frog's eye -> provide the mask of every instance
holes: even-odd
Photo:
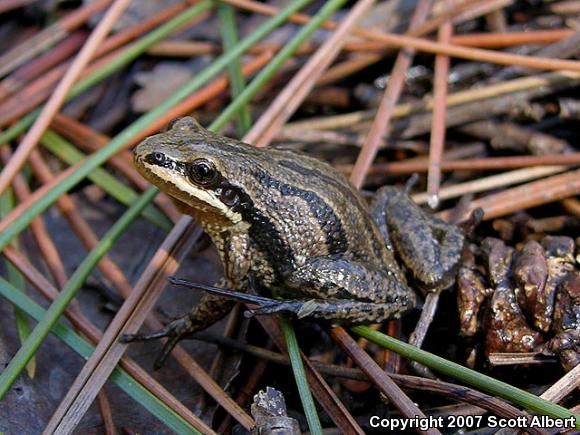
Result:
[[[148,159],[151,164],[159,165],[163,165],[166,160],[166,155],[160,152],[154,152],[150,154],[149,153]]]
[[[212,184],[217,178],[218,173],[213,162],[205,159],[198,159],[189,164],[189,177],[194,183],[206,186]]]

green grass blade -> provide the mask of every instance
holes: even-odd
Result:
[[[108,251],[117,239],[132,221],[138,217],[145,206],[150,202],[158,191],[152,188],[145,193],[132,207],[128,209],[89,254],[77,269],[57,298],[53,302],[43,318],[38,324],[5,369],[0,375],[0,400],[8,390],[37,350],[40,345],[78,291],[87,277],[98,262]]]
[[[172,430],[179,434],[199,433],[190,424],[168,407],[136,380],[120,368],[115,368],[110,379],[132,398]],[[38,321],[44,318],[46,311],[39,305],[0,276],[0,295],[5,298],[22,312]],[[82,357],[86,359],[91,355],[95,347],[89,343],[68,327],[58,322],[52,326],[51,332]]]
[[[280,324],[286,343],[289,357],[299,393],[311,435],[322,435],[322,429],[309,385],[307,379],[296,337],[293,327],[290,321],[285,316],[279,316]]]
[[[576,417],[576,428],[580,430],[580,416],[572,413],[565,408],[536,396],[532,394],[486,375],[467,368],[438,356],[364,326],[357,326],[350,329],[355,333],[377,344],[395,352],[407,358],[418,362],[434,370],[479,389],[484,392],[500,397],[534,412],[556,418],[564,418]]]
[[[218,2],[217,6],[218,16],[220,23],[220,29],[224,51],[227,52],[233,49],[238,42],[237,27],[234,8],[230,5]],[[238,57],[228,65],[228,73],[232,97],[232,101],[241,94],[245,86],[245,80],[242,72],[242,68],[240,58]],[[241,107],[237,117],[237,128],[239,136],[242,136],[250,129],[252,120],[248,104]]]
[[[346,2],[346,0],[329,0],[325,4],[315,16],[304,26],[300,30],[291,41],[284,45],[283,47],[261,72],[247,86],[237,99],[231,103],[222,111],[220,115],[212,124],[213,129],[218,130],[222,128],[232,116],[239,112],[262,87],[283,65],[286,61],[326,20]]]
[[[153,45],[163,39],[182,26],[186,24],[194,18],[212,7],[212,2],[208,0],[204,0],[168,21],[135,42],[108,63],[104,65],[73,87],[67,97],[67,101],[83,92],[121,68],[127,65],[149,49]],[[27,115],[10,128],[0,134],[0,144],[7,144],[23,133],[34,121],[40,113],[41,107]]]
[[[19,342],[23,343],[31,333],[31,328],[28,319],[20,309],[15,308],[15,320]],[[25,282],[23,277],[17,269],[8,261],[4,260],[7,277],[9,282],[20,292],[25,292]],[[15,205],[15,201],[14,194],[11,188],[8,188],[2,197],[0,197],[0,220],[13,209]],[[36,370],[36,358],[32,358],[25,368],[30,379],[34,378]],[[12,244],[16,248],[18,248],[16,241]]]
[[[121,182],[103,168],[97,168],[86,176],[104,191],[124,205],[128,207],[138,199],[139,195],[132,189]],[[59,158],[70,165],[73,165],[86,158],[84,154],[58,134],[50,130],[45,133],[41,139],[41,144]],[[164,214],[152,205],[148,205],[143,211],[143,217],[167,232],[171,230],[173,224]]]
[[[294,0],[290,5],[268,20],[243,40],[233,49],[219,57],[209,66],[197,75],[177,92],[154,109],[143,115],[113,138],[109,144],[87,158],[85,162],[58,185],[49,191],[40,199],[29,207],[20,217],[0,234],[0,250],[4,248],[13,238],[29,225],[34,218],[45,210],[63,194],[80,182],[91,172],[105,162],[135,136],[142,131],[152,122],[217,75],[233,60],[281,24],[292,14],[308,4],[312,0]]]

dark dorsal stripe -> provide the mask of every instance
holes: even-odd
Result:
[[[334,187],[341,195],[346,195],[353,204],[358,202],[359,200],[345,183],[340,182],[337,178],[329,176],[313,168],[306,168],[292,161],[286,160],[278,160],[280,165],[294,172],[307,177],[311,177],[314,175],[329,185]],[[385,248],[382,244],[378,244],[376,239],[374,237],[372,241],[374,253],[377,257],[380,253]],[[372,223],[367,220],[367,219],[363,219],[364,224],[368,234],[373,234]]]
[[[326,242],[329,254],[338,254],[346,252],[348,248],[348,241],[340,219],[326,202],[315,193],[280,181],[261,169],[255,168],[251,171],[258,182],[265,188],[277,190],[283,196],[291,196],[300,198],[306,202],[326,235]]]

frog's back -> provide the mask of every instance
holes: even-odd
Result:
[[[366,203],[345,177],[329,165],[304,154],[283,150],[270,149],[264,152],[264,160],[248,168],[256,184],[254,191],[259,196],[254,204],[261,214],[267,216],[271,227],[263,229],[270,234],[278,235],[283,239],[278,242],[274,240],[277,236],[271,238],[272,247],[281,244],[286,246],[288,252],[280,252],[281,258],[288,256],[295,261],[316,257],[341,256],[374,264],[379,268],[391,266],[391,258],[369,213]],[[253,231],[260,232],[260,223]]]

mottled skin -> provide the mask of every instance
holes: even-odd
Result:
[[[216,246],[225,268],[224,278],[217,286],[238,291],[247,291],[248,276],[252,278],[252,287],[261,292],[267,290],[277,297],[304,301],[303,309],[295,314],[351,323],[374,322],[398,317],[415,305],[415,297],[395,259],[388,239],[377,226],[365,202],[345,178],[329,165],[302,154],[277,149],[260,149],[207,131],[190,117],[176,121],[168,131],[148,138],[135,148],[135,166],[146,179],[173,197],[180,210],[192,216],[201,224]],[[154,334],[126,336],[125,341],[150,339],[165,336],[171,337],[159,362],[181,337],[207,327],[223,317],[231,308],[233,301],[206,293],[198,306],[185,316],[169,324],[164,330]],[[385,205],[379,199],[377,207]]]
[[[373,208],[373,214],[382,235],[389,247],[391,239],[394,246],[394,250],[403,262],[407,270],[412,273],[414,282],[429,291],[437,291],[448,287],[453,284],[462,255],[465,239],[465,234],[459,227],[445,222],[424,212],[410,197],[404,190],[391,186],[384,186],[377,191],[377,199]]]

